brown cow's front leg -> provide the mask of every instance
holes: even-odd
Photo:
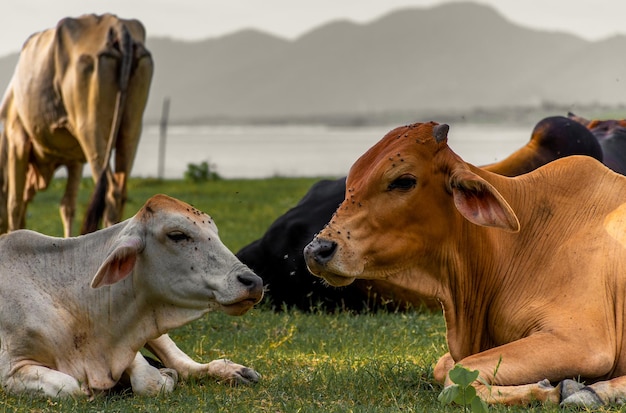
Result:
[[[580,339],[574,340],[559,338],[547,333],[537,333],[524,338],[465,358],[459,361],[460,365],[471,370],[478,370],[483,381],[493,385],[489,388],[478,381],[474,385],[481,397],[489,403],[516,404],[525,404],[535,401],[556,403],[560,401],[560,386],[552,387],[546,379],[552,382],[559,382],[566,378],[585,377],[599,377],[607,374],[613,364],[614,357],[608,346],[603,347],[599,333],[592,349],[585,345],[585,341]],[[453,384],[447,376],[445,385]]]
[[[527,404],[533,401],[551,402],[558,403],[560,399],[560,389],[553,387],[548,380],[543,380],[536,383],[516,386],[493,386],[489,388],[477,380],[473,385],[481,398],[489,403],[495,404],[502,403],[514,405],[520,405]],[[436,381],[447,386],[452,384],[448,377],[449,371],[453,369],[456,364],[449,352],[439,359],[434,369],[433,374]],[[492,396],[495,390],[498,397]]]
[[[455,362],[449,352],[443,356],[439,359],[435,366],[433,373],[434,378],[437,382],[442,384],[445,382],[448,372],[455,366]]]
[[[478,395],[485,401],[490,404],[521,405],[527,405],[533,402],[550,403],[556,404],[560,402],[561,398],[561,390],[560,385],[553,387],[549,380],[545,379],[535,383],[512,386],[494,386],[488,387],[483,384],[478,382],[474,384]]]

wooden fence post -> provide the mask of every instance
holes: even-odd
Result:
[[[165,97],[163,103],[161,120],[160,121],[160,129],[159,146],[158,150],[159,154],[158,159],[158,179],[164,179],[165,158],[165,154],[167,131],[167,127],[169,112],[170,101],[169,97]]]

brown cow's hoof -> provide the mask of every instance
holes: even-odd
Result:
[[[574,380],[567,379],[560,382],[561,394],[561,400],[564,400],[585,387],[585,385]]]
[[[576,392],[565,399],[560,403],[560,407],[577,407],[594,408],[605,404],[591,387],[583,387],[582,389]]]

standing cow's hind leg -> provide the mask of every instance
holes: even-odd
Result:
[[[32,148],[32,142],[21,124],[16,122],[12,127],[11,132],[13,136],[7,148],[8,152],[7,165],[2,167],[7,168],[6,176],[8,227],[9,232],[23,228],[25,224],[26,205],[24,201],[26,186],[26,181],[29,168],[29,158]],[[4,126],[9,128],[12,126]]]
[[[73,162],[67,165],[68,177],[67,175],[66,188],[60,204],[60,213],[63,224],[64,232],[64,237],[72,237],[73,222],[75,215],[77,198],[82,174],[83,164],[79,162]]]

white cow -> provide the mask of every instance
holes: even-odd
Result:
[[[94,395],[113,387],[123,375],[128,377],[135,394],[152,395],[173,390],[178,378],[210,376],[232,382],[245,383],[258,381],[259,375],[254,370],[223,359],[201,364],[194,361],[175,345],[166,332],[195,320],[212,309],[220,309],[231,315],[242,315],[263,297],[262,280],[241,263],[220,241],[215,224],[209,216],[185,203],[164,195],[156,195],[150,199],[134,217],[106,229],[75,238],[48,237],[28,230],[20,230],[0,237],[0,377],[5,390],[13,394],[32,393],[54,397]],[[138,352],[144,345],[167,367],[160,370],[149,365]]]

